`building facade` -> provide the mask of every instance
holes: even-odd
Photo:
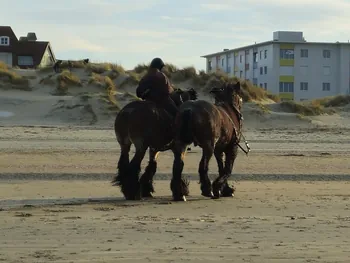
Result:
[[[44,67],[53,66],[56,61],[50,42],[46,41],[37,41],[36,34],[32,32],[28,33],[26,37],[22,37],[18,40],[15,34],[10,26],[0,26],[0,61],[6,64],[11,67],[16,66],[20,68],[29,69]]]
[[[231,76],[235,76],[249,81],[256,85],[265,89],[272,93],[277,94],[284,100],[294,100],[298,101],[342,94],[350,94],[350,43],[341,43],[307,42],[303,36],[303,32],[283,31],[278,31],[273,33],[273,40],[234,49],[225,49],[221,52],[203,56],[206,60],[206,69],[207,73],[214,72],[218,70],[224,71]]]

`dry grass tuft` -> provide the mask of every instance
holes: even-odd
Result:
[[[69,87],[72,86],[76,86],[81,87],[82,85],[81,81],[78,76],[71,72],[67,70],[63,70],[57,77],[58,85],[57,87],[60,92],[67,92]]]
[[[12,85],[19,86],[24,86],[29,87],[29,79],[25,78],[21,76],[15,72],[10,70],[5,63],[1,62],[0,63],[0,79],[1,79],[7,83],[14,84]]]
[[[92,71],[92,74],[89,79],[88,82],[90,84],[94,84],[99,86],[103,86],[105,82],[105,76],[99,75],[101,74],[93,73]]]
[[[121,65],[109,63],[90,63],[86,65],[86,70],[89,72],[100,74],[102,74],[106,72],[113,72],[119,75],[120,74],[125,74],[125,70]]]
[[[325,107],[341,107],[350,104],[350,95],[336,95],[338,96],[324,97],[326,98],[316,99],[312,101],[315,104],[319,104]]]
[[[326,108],[319,103],[314,101],[312,101],[308,103],[300,103],[292,101],[285,101],[280,103],[281,107],[286,111],[288,112],[295,113],[302,116],[315,116],[325,114],[331,114],[335,113],[335,110],[330,108]]]

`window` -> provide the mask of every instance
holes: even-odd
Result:
[[[257,62],[258,60],[257,52],[254,52],[253,55],[253,62]]]
[[[307,58],[308,56],[308,49],[301,49],[301,55],[300,56],[304,58]]]
[[[1,36],[0,39],[0,45],[3,46],[9,46],[10,41],[9,37],[5,36]]]
[[[330,58],[331,54],[330,50],[323,50],[323,57],[326,58]]]
[[[263,67],[260,67],[260,75],[264,74],[263,73]]]
[[[259,59],[262,60],[262,51],[260,51],[259,55]]]
[[[222,59],[221,62],[222,66],[224,66],[224,59]]]
[[[265,50],[264,53],[264,57],[266,60],[267,56],[267,50]]]
[[[263,88],[263,84],[261,83],[260,82],[260,87]]]
[[[292,49],[280,49],[280,58],[283,59],[294,59],[294,50]]]
[[[279,85],[279,92],[282,93],[293,93],[294,91],[294,83],[292,82],[280,82]]]
[[[258,82],[257,78],[253,78],[253,85],[255,85],[256,86]]]
[[[21,66],[30,66],[34,65],[33,61],[33,57],[31,56],[18,56],[18,65]]]
[[[330,91],[330,83],[323,83],[322,88],[323,91]]]
[[[303,91],[307,91],[308,89],[308,83],[306,82],[301,82],[300,85],[300,90]]]
[[[245,65],[245,69],[246,71],[250,69],[250,67],[249,63],[246,63]]]
[[[267,83],[264,83],[264,89],[267,90]]]
[[[331,71],[330,66],[324,66],[323,69],[323,73],[326,77],[327,76],[331,75]]]
[[[267,66],[265,66],[264,69],[264,74],[267,74]]]

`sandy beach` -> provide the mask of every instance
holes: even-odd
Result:
[[[119,150],[112,129],[92,129],[72,127],[2,127],[0,162],[0,217],[1,231],[0,260],[6,262],[199,262],[347,262],[350,254],[348,241],[349,229],[349,180],[348,145],[349,131],[343,130],[340,134],[331,129],[318,132],[310,128],[298,131],[284,130],[251,130],[246,132],[247,138],[251,141],[252,151],[248,157],[241,152],[237,159],[232,180],[237,189],[235,198],[212,200],[200,196],[197,172],[200,150],[197,146],[186,155],[185,173],[190,179],[190,196],[187,203],[172,203],[169,185],[172,156],[170,152],[163,153],[160,158],[155,184],[155,198],[151,200],[125,201],[117,187],[111,186],[110,181],[115,172]],[[211,177],[216,176],[216,164],[213,160],[210,164]]]
[[[229,182],[236,185],[235,197],[212,200],[201,196],[197,173],[201,152],[200,148],[194,147],[186,154],[184,174],[190,181],[190,195],[185,203],[171,202],[170,182],[173,158],[172,153],[168,151],[160,154],[155,181],[155,195],[153,199],[137,201],[125,201],[118,188],[111,185],[111,180],[115,174],[120,150],[115,138],[113,127],[115,111],[111,111],[100,93],[104,90],[94,84],[88,85],[91,74],[81,69],[74,69],[82,84],[78,87],[70,87],[68,95],[53,94],[55,78],[47,73],[24,71],[18,73],[30,76],[31,89],[21,90],[3,85],[0,96],[0,260],[7,263],[70,262],[253,262],[279,263],[312,262],[327,263],[349,262],[350,253],[349,244],[350,225],[349,210],[349,167],[350,133],[349,106],[334,114],[308,117],[282,111],[277,103],[264,100],[265,106],[251,102],[243,104],[244,133],[253,151],[247,156],[240,150]],[[126,95],[134,91],[134,86],[126,85],[113,95],[119,100],[121,107],[127,103]],[[214,157],[210,163],[209,171],[211,179],[217,177],[217,167]],[[200,98],[214,101],[202,92]],[[144,170],[147,160],[146,156],[142,164]],[[188,87],[188,82],[177,86]]]

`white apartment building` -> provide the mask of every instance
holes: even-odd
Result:
[[[203,56],[206,60],[206,69],[207,73],[213,72],[217,70],[221,70],[232,76],[251,81],[253,84],[264,88],[272,93],[277,94],[284,100],[293,100],[298,101],[342,94],[350,94],[350,43],[343,43],[307,42],[303,36],[303,32],[285,31],[278,31],[273,33],[273,40],[233,49],[225,49],[221,52],[216,53]]]

